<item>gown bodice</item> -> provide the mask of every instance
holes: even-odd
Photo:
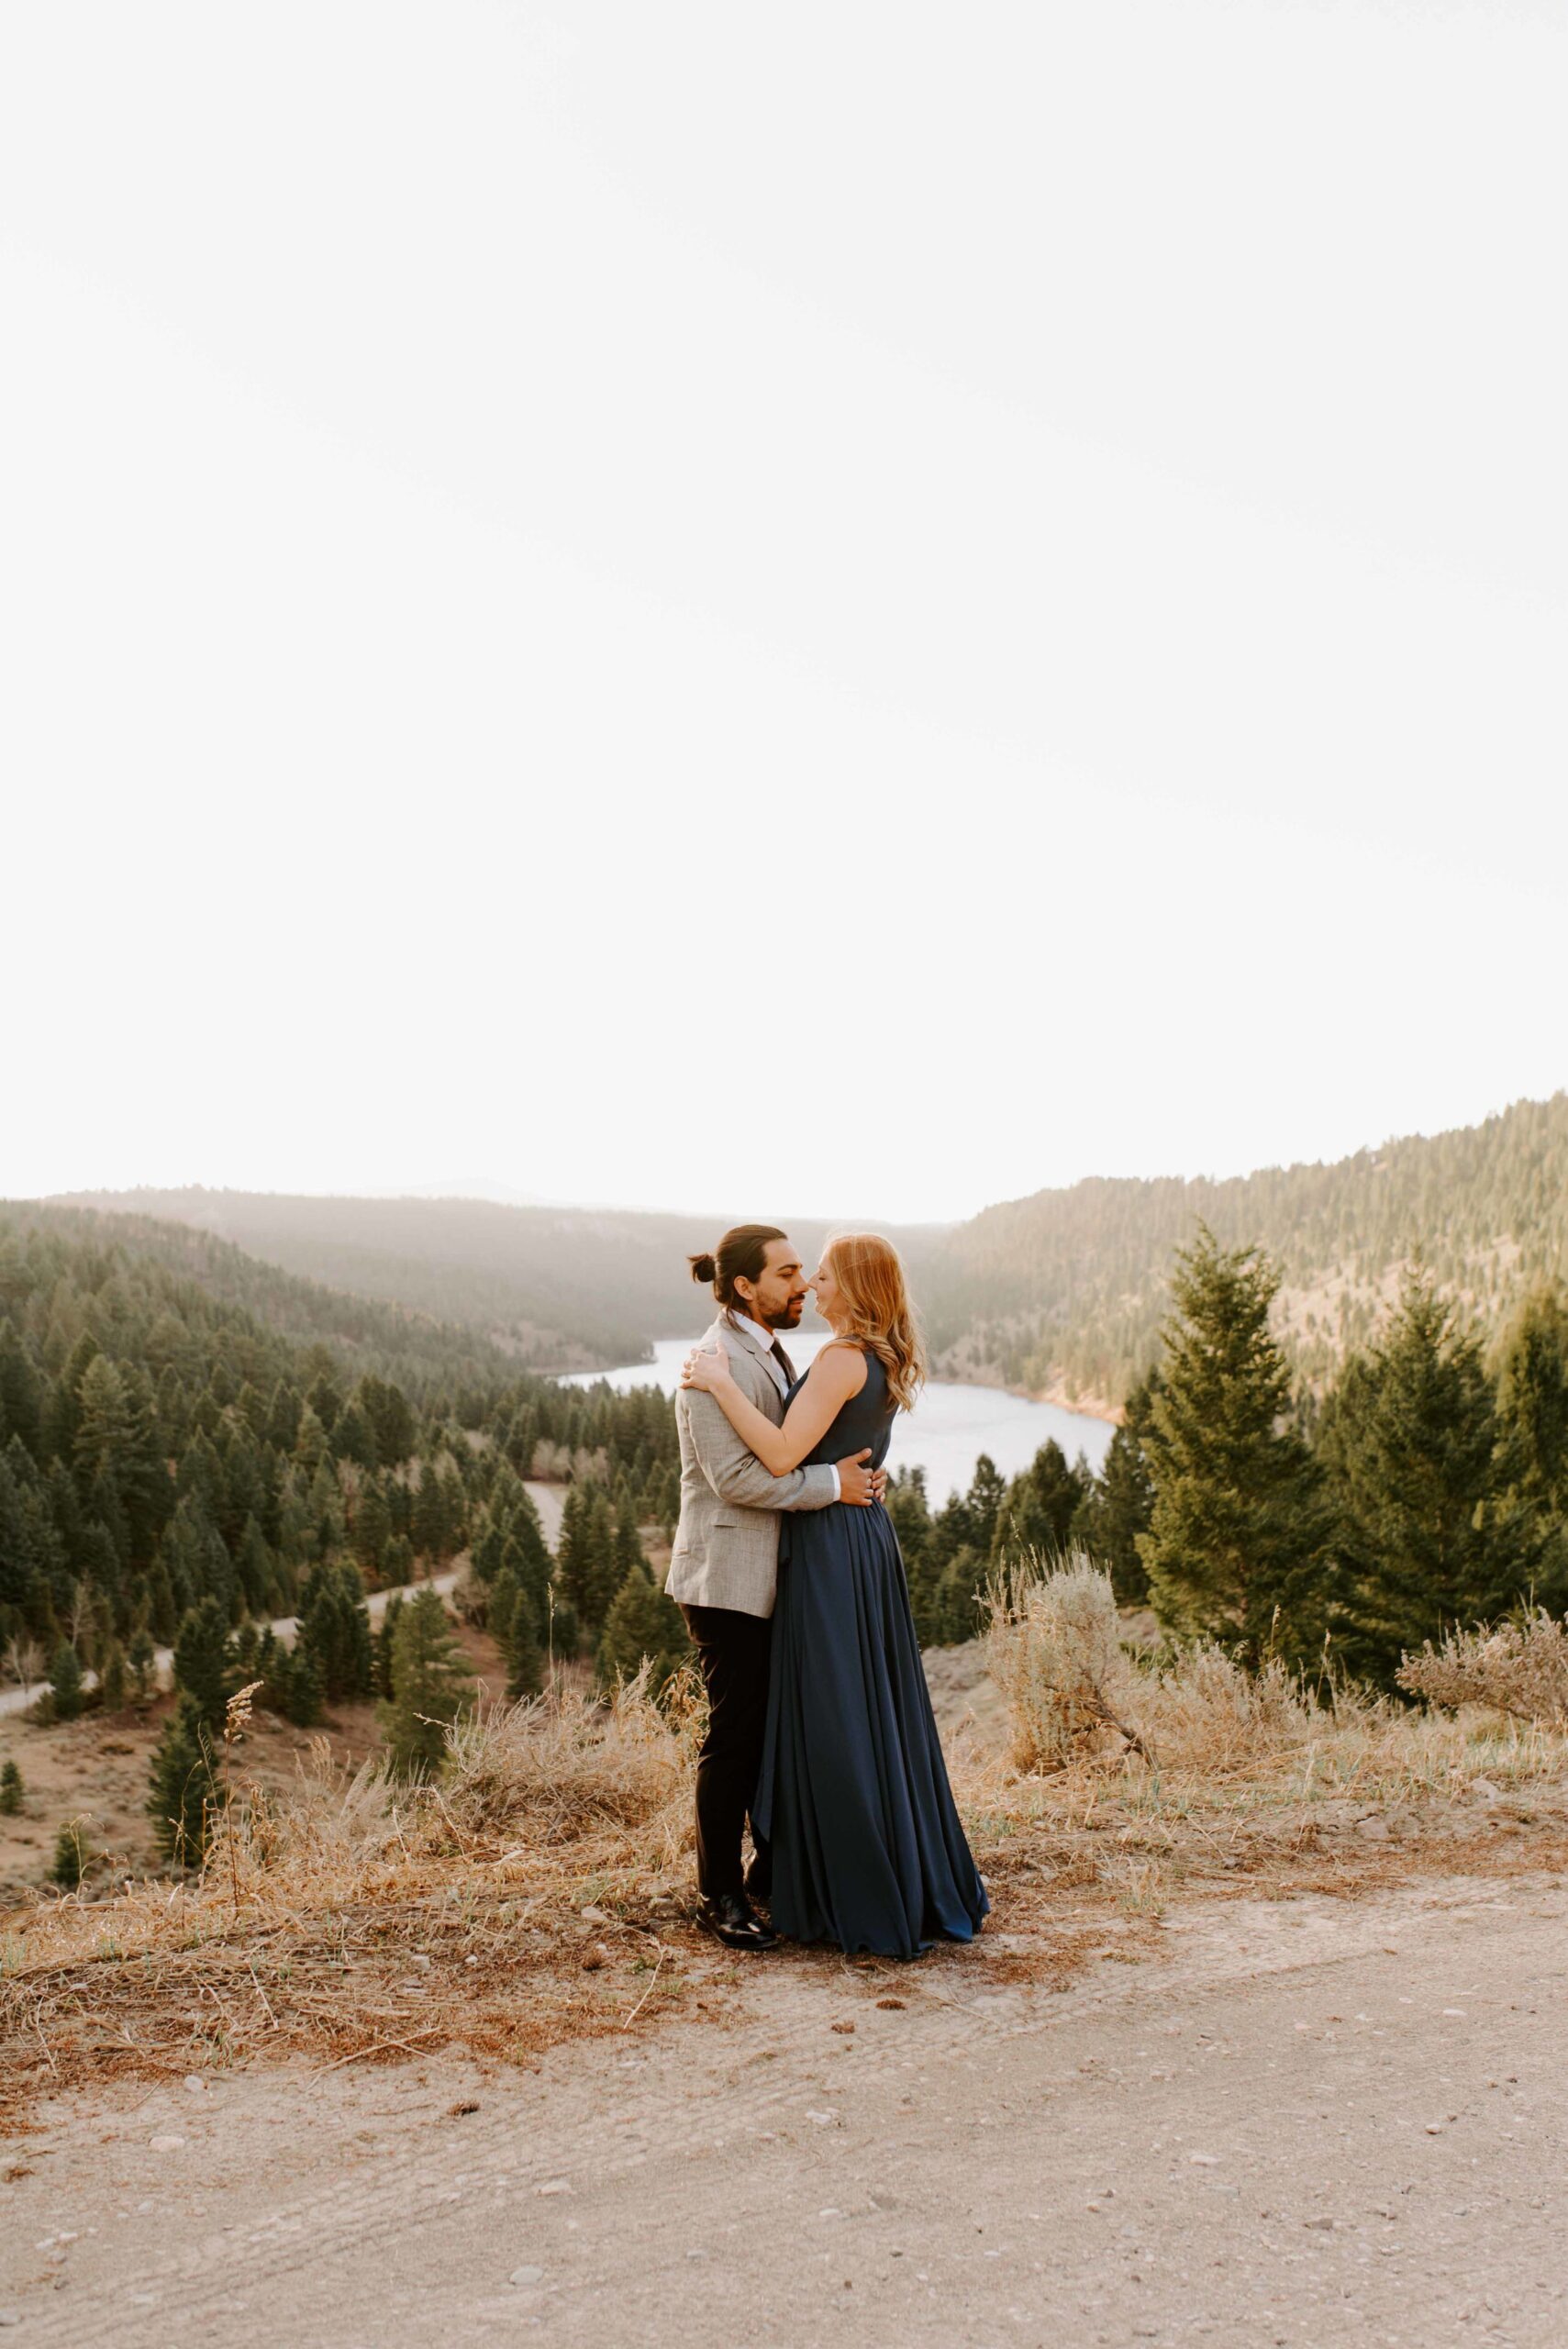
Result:
[[[873,1455],[869,1466],[879,1467],[884,1463],[897,1406],[889,1390],[885,1371],[875,1356],[868,1353],[864,1356],[867,1371],[864,1386],[842,1408],[802,1464],[833,1464],[869,1448]],[[798,1393],[805,1379],[797,1379],[788,1391],[786,1408]]]

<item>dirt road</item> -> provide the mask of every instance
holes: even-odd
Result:
[[[43,2109],[41,2134],[12,2141],[0,2200],[0,2319],[28,2343],[162,2349],[171,2341],[377,2349],[540,2337],[564,2343],[944,2344],[1061,2343],[1546,2344],[1568,2340],[1564,2137],[1568,2109],[1568,1887],[1518,1879],[1433,1882],[1361,1901],[1244,1902],[1181,1910],[1158,1932],[1140,1927],[1062,1989],[966,1986],[962,1963],[868,1972],[756,1961],[738,1975],[717,1955],[689,1986],[715,2012],[554,2052],[534,2072],[480,2072],[448,2061],[318,2075],[263,2071]]]

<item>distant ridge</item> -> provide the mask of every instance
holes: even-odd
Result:
[[[474,1330],[523,1367],[551,1371],[591,1369],[642,1360],[653,1337],[700,1332],[712,1314],[712,1297],[690,1279],[687,1256],[711,1244],[718,1227],[713,1215],[670,1216],[622,1210],[524,1206],[444,1197],[345,1197],[254,1193],[193,1187],[68,1194],[52,1204],[139,1215],[206,1232],[304,1279],[393,1303]],[[790,1227],[803,1251],[819,1249],[828,1229],[818,1220]],[[921,1233],[902,1234],[912,1255],[920,1252]]]
[[[1277,1323],[1301,1375],[1316,1384],[1373,1330],[1406,1264],[1418,1254],[1486,1330],[1497,1331],[1529,1287],[1568,1276],[1568,1091],[1518,1103],[1474,1127],[1389,1141],[1330,1163],[1300,1164],[1218,1180],[1095,1178],[995,1206],[958,1227],[897,1228],[941,1374],[1114,1406],[1156,1354],[1173,1252],[1191,1240],[1202,1218],[1226,1244],[1262,1243],[1283,1268]],[[476,1329],[517,1363],[542,1369],[585,1369],[643,1359],[652,1338],[700,1331],[711,1305],[686,1277],[685,1255],[713,1241],[716,1218],[445,1197],[322,1198],[195,1188],[71,1195],[67,1202],[197,1226],[298,1275]],[[830,1227],[817,1218],[788,1223],[804,1253],[817,1250]]]

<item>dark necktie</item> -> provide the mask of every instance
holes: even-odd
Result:
[[[770,1351],[773,1359],[777,1363],[784,1374],[787,1385],[793,1385],[795,1381],[795,1375],[791,1362],[781,1342],[775,1338]]]

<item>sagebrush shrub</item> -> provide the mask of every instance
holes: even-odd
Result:
[[[1119,1620],[1110,1577],[1079,1549],[1054,1562],[1032,1551],[995,1576],[984,1597],[990,1616],[987,1664],[1012,1714],[1012,1758],[1022,1770],[1060,1769],[1097,1751],[1113,1737],[1141,1748],[1142,1741],[1129,1720],[1135,1676],[1120,1645]]]

